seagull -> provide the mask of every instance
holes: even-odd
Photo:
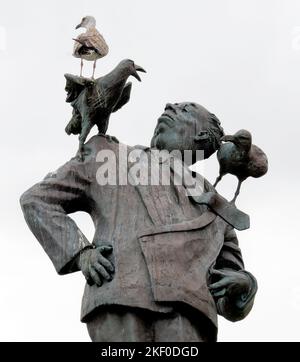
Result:
[[[249,131],[242,129],[237,132],[233,135],[227,135],[221,138],[221,141],[229,143],[223,143],[217,153],[217,157],[220,165],[219,174],[215,182],[214,187],[218,184],[224,175],[228,173],[234,175],[238,178],[238,184],[232,203],[235,203],[237,196],[239,195],[242,182],[249,177],[257,178],[265,175],[268,169],[268,160],[266,154],[257,146],[252,143],[252,136]]]
[[[137,65],[131,59],[125,59],[118,64],[112,71],[104,76],[94,80],[86,78],[75,76],[71,74],[65,74],[67,97],[66,102],[71,103],[73,110],[73,115],[65,130],[68,135],[73,134],[79,134],[79,148],[77,154],[79,160],[83,161],[83,149],[84,143],[90,131],[94,125],[97,125],[99,134],[105,135],[107,130],[110,116],[112,112],[116,112],[126,104],[129,100],[132,86],[132,82],[127,82],[128,77],[133,75],[139,82],[141,79],[137,72],[146,72],[143,68]],[[108,138],[113,139],[113,137],[107,136]]]
[[[83,59],[90,61],[94,61],[92,79],[94,79],[94,75],[96,66],[96,60],[102,58],[108,54],[109,48],[103,37],[97,30],[95,27],[96,25],[96,21],[94,17],[90,16],[85,16],[82,20],[80,24],[77,25],[75,29],[82,27],[86,29],[86,32],[81,34],[75,39],[73,39],[75,42],[73,52],[73,56],[81,59],[80,75],[82,78]]]

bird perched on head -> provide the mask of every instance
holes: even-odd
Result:
[[[73,52],[73,56],[81,59],[80,77],[81,75],[82,77],[83,59],[90,61],[94,61],[92,78],[93,80],[96,66],[96,60],[102,58],[108,54],[109,48],[102,35],[97,31],[96,27],[96,21],[94,17],[90,16],[86,16],[82,19],[81,23],[76,26],[76,29],[82,27],[86,29],[86,32],[81,34],[75,39],[73,39],[75,42]]]
[[[240,192],[241,185],[244,180],[251,176],[257,178],[263,176],[268,171],[268,160],[266,154],[258,147],[252,143],[252,137],[249,131],[242,129],[237,132],[233,135],[227,135],[221,138],[221,141],[228,142],[221,145],[217,153],[217,157],[220,165],[219,175],[216,180],[214,186],[215,187],[225,174],[229,173],[236,176],[239,182],[232,202],[234,203]]]
[[[135,64],[132,60],[127,59],[122,61],[108,74],[95,80],[80,77],[65,73],[67,97],[66,102],[72,103],[73,111],[73,115],[65,130],[67,134],[79,134],[79,145],[78,156],[82,161],[83,155],[83,145],[90,131],[94,125],[97,125],[100,134],[105,134],[107,130],[110,116],[112,112],[116,112],[129,101],[131,91],[132,83],[126,81],[130,75],[134,76],[137,80],[142,81],[137,72],[146,72],[143,68]]]

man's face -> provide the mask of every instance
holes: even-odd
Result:
[[[207,125],[205,121],[201,122],[201,111],[203,112],[202,107],[194,103],[185,102],[183,103],[167,104],[164,112],[159,118],[151,142],[151,147],[156,148],[161,150],[164,149],[170,152],[174,150],[194,150],[196,145],[194,139],[196,134],[207,129]]]

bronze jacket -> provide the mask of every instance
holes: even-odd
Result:
[[[100,185],[97,181],[97,171],[100,165],[97,156],[98,152],[105,149],[115,155],[118,172],[119,152],[119,144],[110,141],[105,137],[99,135],[91,138],[85,146],[85,160],[82,162],[72,159],[55,172],[48,174],[44,180],[32,187],[21,196],[21,203],[26,220],[30,228],[50,258],[59,275],[77,271],[74,261],[82,249],[88,246],[89,242],[68,214],[79,211],[89,212],[95,226],[95,233],[92,243],[96,246],[108,244],[113,246],[113,252],[109,257],[115,266],[115,273],[112,281],[106,282],[100,287],[86,285],[82,303],[81,320],[85,321],[90,313],[100,305],[120,305],[138,307],[160,312],[172,312],[172,302],[184,302],[206,315],[217,326],[217,312],[227,317],[225,308],[219,307],[225,303],[216,304],[208,289],[211,268],[227,268],[243,272],[244,265],[234,229],[204,205],[197,205],[188,198],[184,186],[168,185],[121,185],[118,179],[117,185]],[[248,273],[252,283],[251,291],[235,313],[237,317],[246,315],[251,308],[256,290],[256,283],[254,277]],[[212,186],[205,180],[205,191],[213,190]],[[134,148],[129,147],[128,152]]]

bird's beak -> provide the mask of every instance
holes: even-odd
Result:
[[[233,144],[235,140],[234,136],[230,135],[226,135],[222,137],[221,140],[221,141],[226,142],[233,142]]]
[[[141,66],[135,65],[134,64],[135,69],[133,73],[132,72],[132,76],[133,76],[139,81],[141,81],[141,79],[137,72],[138,71],[146,73],[146,72]]]
[[[81,27],[81,23],[79,24],[74,28],[77,29]]]

